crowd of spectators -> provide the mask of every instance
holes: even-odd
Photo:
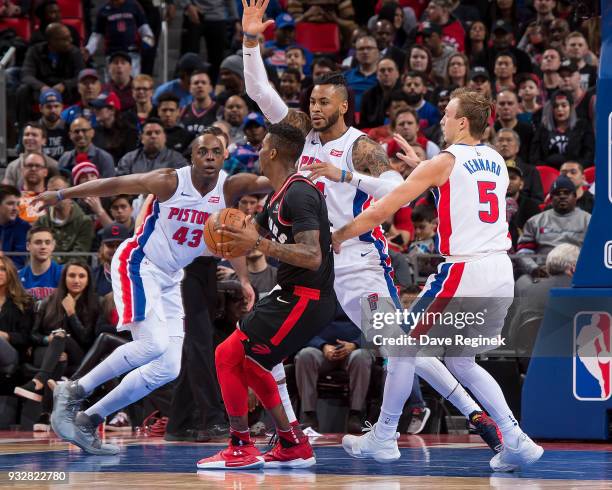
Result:
[[[16,158],[0,171],[0,243],[0,371],[16,383],[15,394],[42,403],[41,427],[47,426],[53,382],[85,371],[125,339],[113,332],[116,319],[110,284],[110,261],[118,245],[131,234],[144,196],[120,196],[63,201],[45,211],[31,208],[30,200],[45,190],[59,190],[94,179],[188,166],[192,140],[206,129],[224,140],[227,173],[259,172],[258,156],[268,123],[245,91],[240,0],[167,0],[166,21],[181,24],[180,55],[172,80],[162,85],[154,79],[161,15],[147,0],[110,0],[84,5],[83,36],[71,25],[64,25],[58,0],[0,0],[0,18],[36,15],[35,31],[10,74],[8,124],[14,131]],[[307,111],[313,78],[342,69],[351,93],[347,119],[384,147],[394,168],[406,178],[412,169],[401,156],[408,145],[423,159],[433,157],[445,147],[439,121],[454,89],[466,86],[492,98],[493,109],[485,143],[495,147],[505,159],[510,177],[507,207],[519,297],[533,288],[568,283],[593,210],[594,110],[600,37],[598,13],[564,0],[270,0],[266,15],[276,23],[259,40],[269,79],[287,105]],[[341,315],[295,357],[295,374],[305,422],[317,428],[317,377],[337,368],[349,372],[349,429],[358,431],[363,418],[374,357],[360,346],[358,331]],[[437,217],[432,197],[426,194],[384,225],[396,271],[396,284],[404,292],[422,284],[425,273],[435,266]],[[219,300],[217,314],[211,311],[217,343],[230,333],[245,307],[229,263],[218,264]],[[200,429],[214,428],[224,434],[216,379],[212,375],[180,389],[198,390],[197,384],[211,384],[207,407],[195,406],[195,419],[204,409],[217,414],[207,423],[187,420],[171,425],[175,437],[204,440]],[[295,37],[301,22],[338,26],[339,52],[311,52],[309,39]],[[261,296],[275,285],[276,265],[255,251],[247,257],[250,279]],[[263,196],[254,195],[231,204],[250,214],[261,208]],[[117,430],[130,426],[128,413],[119,413],[109,425]],[[206,45],[206,56],[199,51],[202,37]],[[572,255],[569,261],[560,261],[559,253]],[[412,404],[422,413],[423,403]]]

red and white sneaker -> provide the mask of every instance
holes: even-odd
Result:
[[[202,459],[197,462],[197,468],[206,470],[211,469],[239,470],[248,469],[258,469],[264,467],[264,459],[262,453],[251,443],[238,446],[230,443],[227,448],[210,457]]]
[[[309,442],[307,437],[301,438],[300,443],[294,446],[286,448],[281,445],[279,440],[272,449],[264,454],[265,468],[306,468],[316,464],[316,459],[312,447]]]

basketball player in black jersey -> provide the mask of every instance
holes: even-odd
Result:
[[[240,327],[216,349],[217,374],[230,423],[230,443],[228,448],[197,463],[199,469],[240,469],[265,467],[280,467],[303,468],[315,463],[314,454],[306,436],[288,422],[271,369],[302,347],[335,317],[336,299],[333,288],[334,276],[333,255],[331,249],[330,229],[324,197],[310,180],[296,173],[294,164],[303,149],[304,137],[300,130],[286,124],[277,124],[270,127],[259,155],[262,173],[270,180],[275,192],[269,195],[263,210],[254,220],[247,218],[244,229],[223,225],[222,232],[233,240],[225,246],[235,255],[237,250],[243,255],[253,248],[279,260],[278,283],[280,287],[258,302],[253,311],[242,320]],[[249,436],[248,415],[248,388],[252,389],[275,420],[279,441],[271,451],[263,455],[254,446]]]

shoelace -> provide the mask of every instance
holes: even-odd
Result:
[[[279,441],[279,437],[277,433],[276,429],[273,429],[273,432],[270,437],[267,443],[268,447],[268,451],[274,448]]]
[[[371,431],[374,429],[374,425],[370,423],[370,422],[366,420],[365,422],[365,426],[363,427],[362,428],[362,432],[366,433]]]

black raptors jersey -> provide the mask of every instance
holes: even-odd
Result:
[[[295,286],[302,286],[320,290],[323,294],[333,290],[334,275],[333,252],[331,246],[331,235],[325,198],[310,180],[298,174],[292,174],[276,193],[270,195],[266,201],[263,211],[256,216],[256,222],[271,234],[271,239],[281,244],[295,244],[294,236],[302,231],[319,230],[319,241],[322,257],[322,261],[318,270],[314,271],[281,262],[278,271],[277,279],[280,286],[284,289],[289,289]]]
[[[216,113],[218,108],[217,104],[213,102],[208,108],[201,111],[199,111],[195,108],[193,103],[188,105],[183,108],[180,118],[181,125],[195,136],[199,136],[205,128],[209,126],[216,121]]]

